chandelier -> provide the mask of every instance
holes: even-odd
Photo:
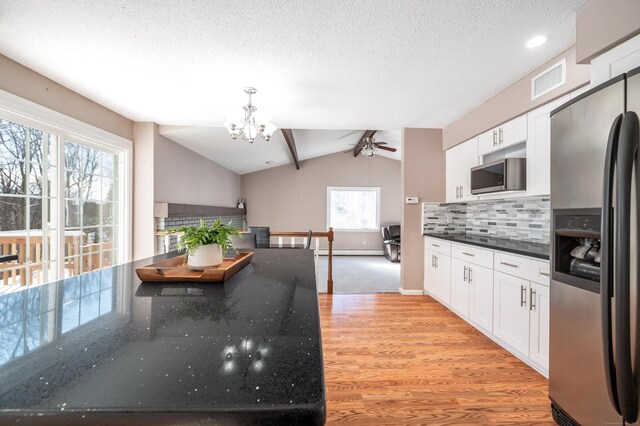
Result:
[[[224,123],[233,140],[236,140],[238,136],[242,136],[243,139],[253,143],[257,136],[262,137],[265,141],[269,141],[274,132],[278,129],[276,126],[268,122],[269,121],[266,117],[256,114],[257,108],[252,104],[251,97],[258,91],[252,87],[247,87],[243,90],[247,93],[249,99],[247,104],[243,107],[244,111],[244,119],[239,123],[228,121]]]

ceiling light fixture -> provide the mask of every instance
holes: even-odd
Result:
[[[238,136],[242,136],[244,140],[248,140],[252,144],[257,136],[262,137],[265,141],[269,141],[274,132],[278,129],[276,126],[270,123],[266,117],[256,114],[257,108],[252,104],[251,97],[258,91],[252,87],[246,87],[244,90],[249,97],[248,104],[243,107],[244,111],[244,118],[238,123],[231,121],[226,121],[224,124],[234,141]]]
[[[530,49],[540,46],[546,42],[547,41],[547,37],[543,35],[539,35],[531,38],[526,42],[525,46]]]

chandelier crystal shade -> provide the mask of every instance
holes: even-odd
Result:
[[[248,104],[243,107],[244,111],[244,118],[240,123],[228,121],[224,124],[234,141],[240,136],[251,143],[259,136],[268,142],[274,133],[278,128],[268,121],[267,117],[256,114],[257,109],[252,103],[251,97],[258,91],[252,87],[248,87],[244,89],[249,98]]]

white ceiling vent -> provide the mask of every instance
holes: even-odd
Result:
[[[566,57],[536,76],[532,78],[531,87],[531,99],[533,100],[551,91],[564,84],[566,79]]]

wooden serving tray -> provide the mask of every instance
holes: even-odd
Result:
[[[144,282],[196,282],[200,283],[217,282],[223,282],[230,278],[251,262],[253,256],[252,252],[237,253],[236,258],[225,258],[222,264],[214,267],[195,268],[188,266],[183,255],[179,256],[136,269],[137,276]]]

